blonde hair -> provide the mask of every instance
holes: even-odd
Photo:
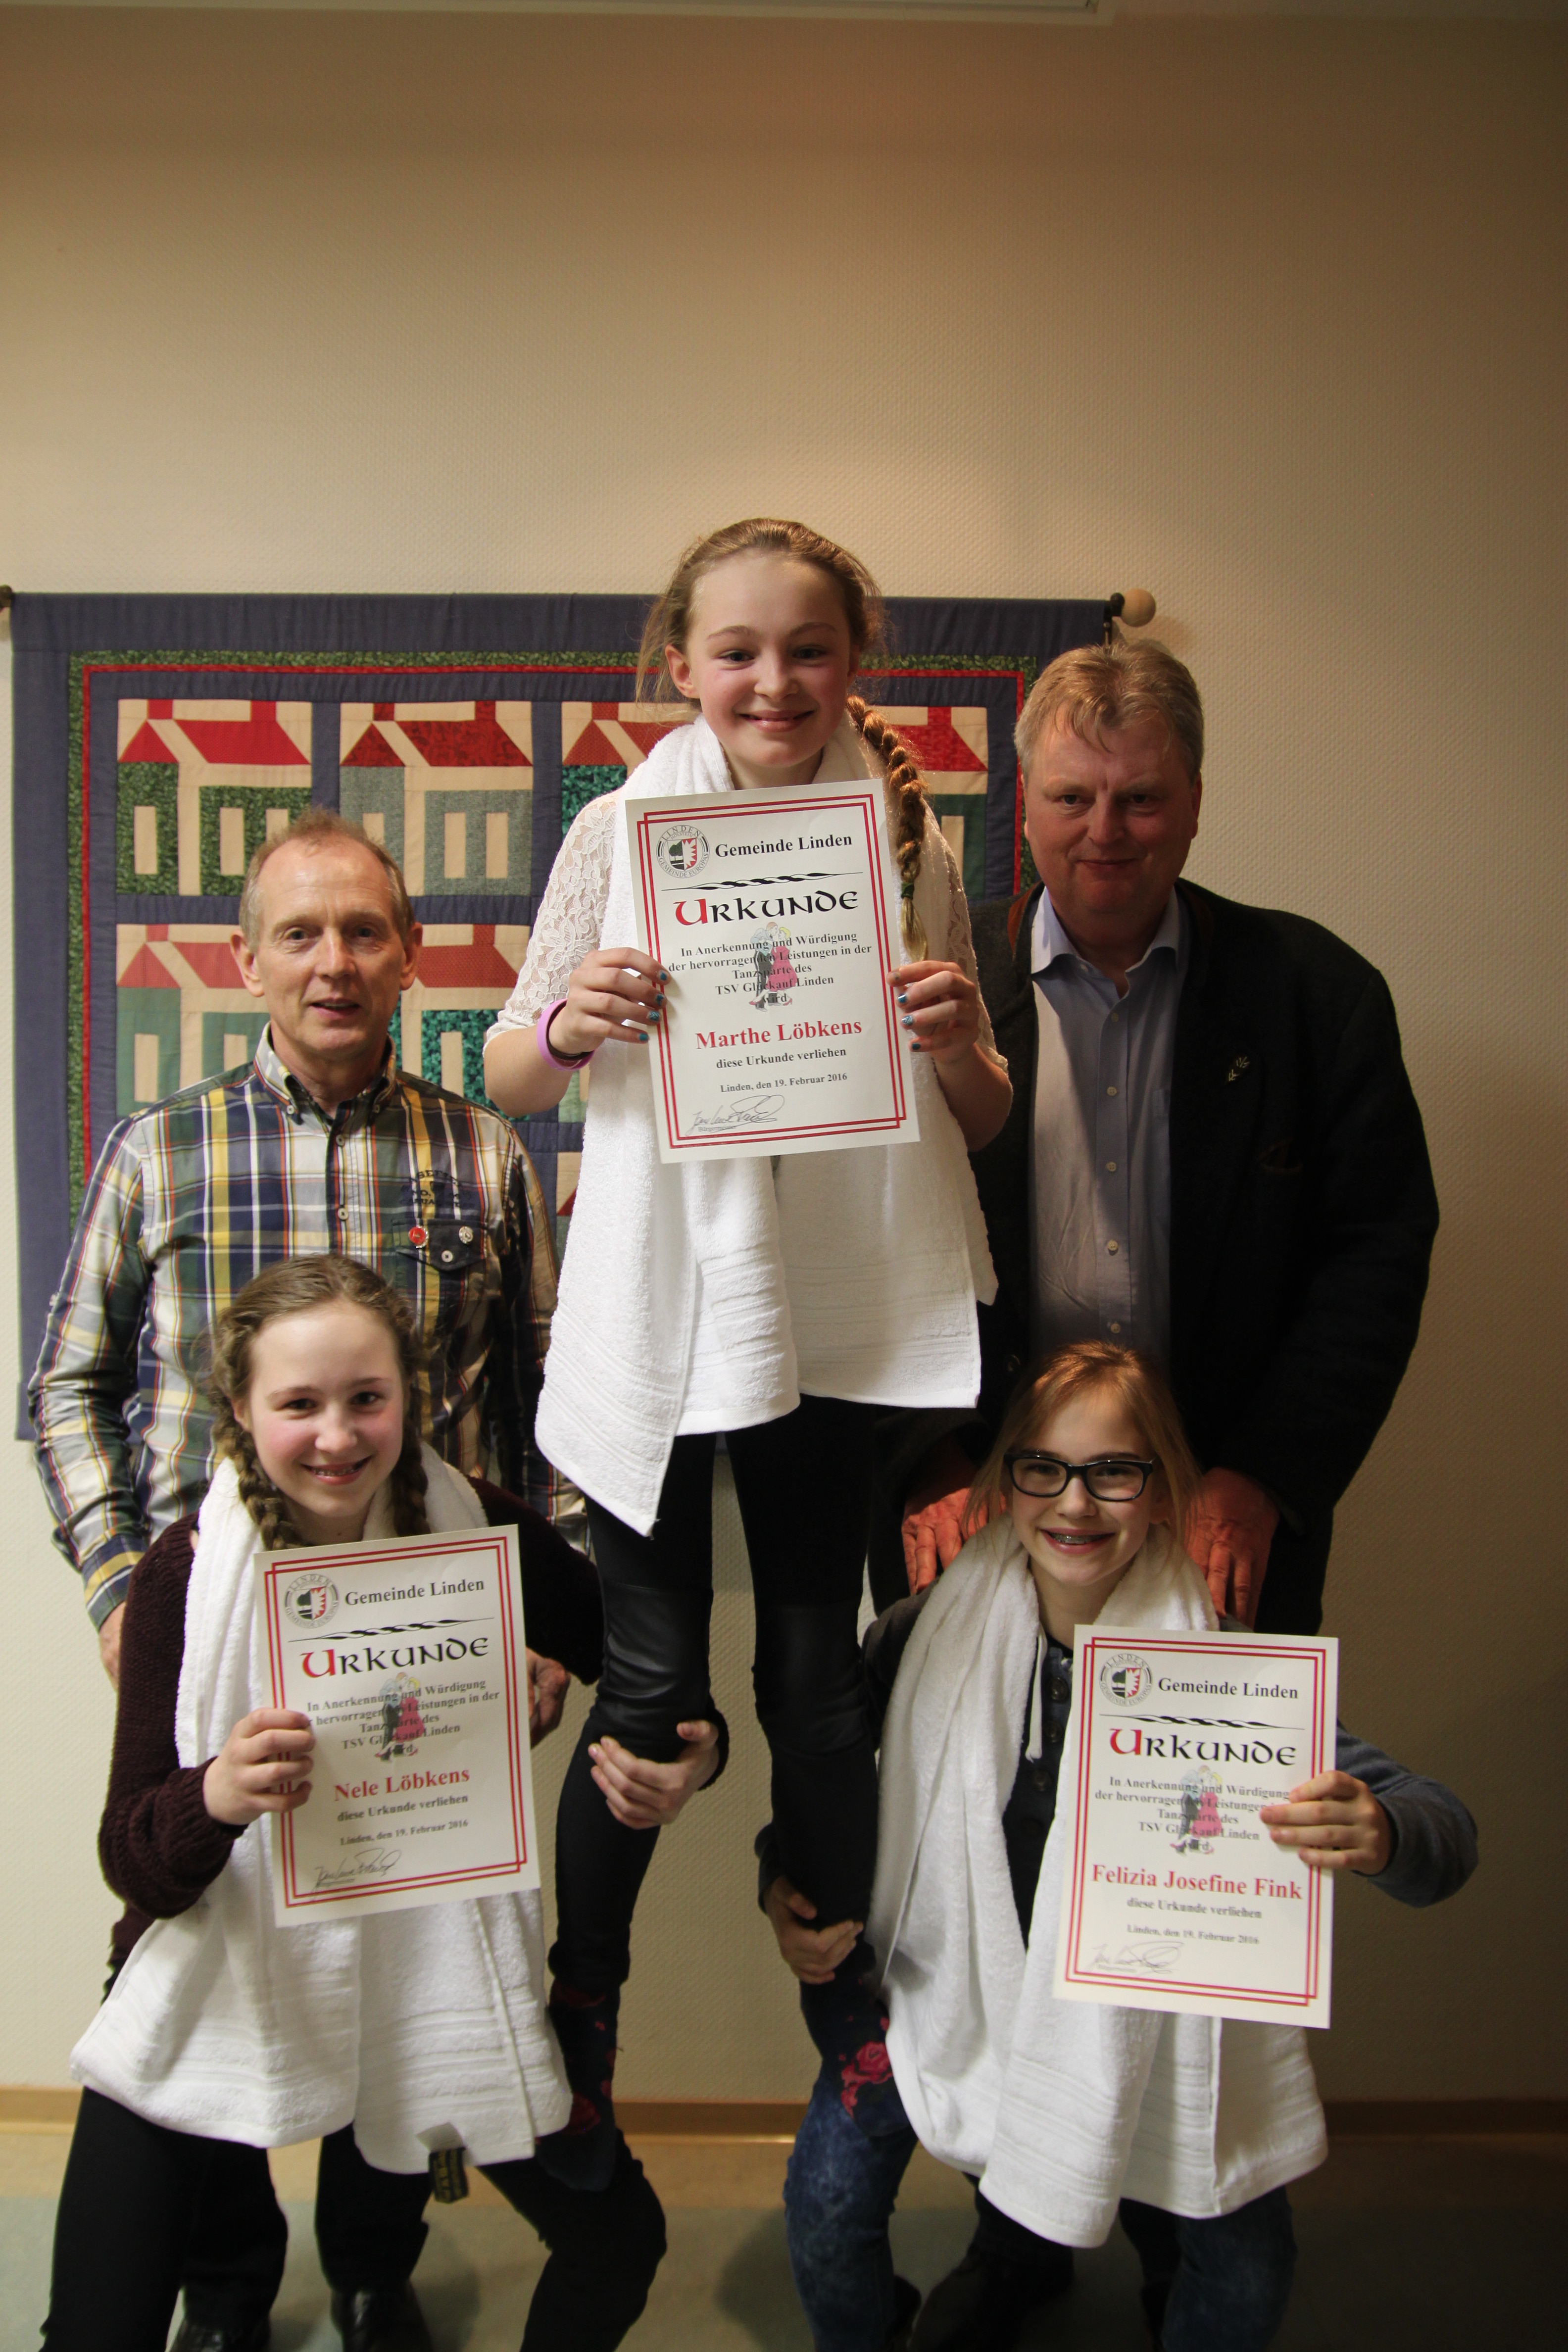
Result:
[[[849,633],[853,668],[865,667],[867,657],[885,650],[886,611],[880,591],[864,565],[846,550],[801,523],[772,518],[750,518],[700,538],[684,551],[669,583],[647,614],[639,650],[636,690],[638,699],[679,699],[668,667],[667,647],[687,646],[697,589],[710,572],[733,557],[756,552],[775,554],[812,566],[832,578],[839,593]],[[885,770],[887,785],[896,797],[894,853],[900,877],[900,928],[906,950],[912,960],[923,960],[928,946],[914,908],[914,892],[921,862],[927,805],[917,763],[897,732],[854,695],[847,702],[847,714]]]
[[[1140,1351],[1100,1341],[1087,1341],[1059,1349],[1028,1370],[1012,1393],[995,1443],[971,1487],[964,1517],[966,1532],[981,1524],[985,1512],[1005,1507],[1009,1490],[1005,1456],[1027,1445],[1065,1406],[1080,1397],[1104,1395],[1118,1404],[1138,1431],[1141,1441],[1157,1465],[1156,1477],[1170,1506],[1172,1531],[1179,1544],[1202,1477],[1184,1431],[1180,1412],[1165,1378],[1151,1359]]]
[[[1187,667],[1155,639],[1080,647],[1058,656],[1037,678],[1017,720],[1015,740],[1021,767],[1026,778],[1037,746],[1060,712],[1079,738],[1097,743],[1105,732],[1157,719],[1178,747],[1191,782],[1200,775],[1204,751],[1204,717],[1198,688]]]
[[[283,1259],[247,1284],[208,1333],[204,1387],[213,1405],[215,1454],[234,1462],[242,1498],[268,1550],[292,1549],[302,1542],[289,1517],[288,1501],[263,1470],[250,1434],[234,1410],[249,1394],[256,1339],[274,1321],[340,1302],[371,1313],[384,1325],[393,1342],[405,1398],[403,1449],[389,1480],[395,1535],[429,1533],[426,1507],[426,1480],[422,1460],[418,1391],[425,1360],[407,1304],[373,1270],[353,1258],[324,1255]]]
[[[361,824],[328,808],[312,806],[302,811],[287,830],[259,844],[249,860],[241,890],[237,925],[248,949],[254,950],[258,943],[261,919],[260,877],[268,859],[280,848],[301,844],[308,847],[342,841],[369,851],[382,866],[388,879],[394,923],[405,947],[416,919],[400,866],[383,844],[374,840]]]

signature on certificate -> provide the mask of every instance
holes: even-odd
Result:
[[[385,1878],[395,1868],[400,1857],[400,1849],[395,1844],[384,1844],[372,1847],[352,1864],[318,1869],[315,1883],[318,1891],[351,1885],[361,1881]]]
[[[1125,1945],[1113,1954],[1101,1943],[1089,1962],[1089,1967],[1117,1973],[1138,1971],[1152,1975],[1168,1972],[1177,1961],[1183,1949],[1183,1939],[1169,1939],[1155,1942]]]
[[[741,1098],[719,1110],[698,1115],[690,1123],[687,1133],[721,1132],[731,1129],[774,1123],[781,1112],[784,1100],[782,1092],[774,1090],[757,1096]]]

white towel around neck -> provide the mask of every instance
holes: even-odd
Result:
[[[139,1941],[70,2060],[73,2076],[153,2122],[195,2135],[273,2147],[353,2125],[367,2161],[391,2172],[422,2171],[433,2146],[463,2144],[477,2163],[529,2157],[537,2137],[565,2124],[571,2099],[544,2011],[542,1912],[538,1893],[494,1895],[326,1925],[275,1926],[270,1846],[264,1820],[241,1833],[223,1871],[187,1913],[156,1921]],[[265,1698],[253,1637],[253,1565],[261,1543],[228,1462],[219,1465],[201,1510],[187,1595],[175,1731],[180,1765],[194,1768],[216,1753],[237,1721]],[[484,1512],[469,1483],[426,1448],[427,1512],[435,1533],[484,1526]],[[373,1503],[366,1538],[392,1535],[387,1488]],[[316,1786],[310,1803],[331,1802],[331,1790]]]
[[[913,1057],[919,1142],[783,1156],[776,1175],[765,1157],[670,1166],[660,1161],[655,1130],[650,1055],[617,1049],[595,1059],[582,1164],[536,1424],[541,1450],[574,1483],[631,1528],[649,1533],[686,1394],[699,1296],[723,1341],[729,1427],[752,1426],[792,1412],[803,1392],[885,1404],[954,1407],[974,1402],[980,1372],[975,1301],[994,1298],[995,1281],[966,1147],[929,1060]],[[666,735],[635,777],[637,797],[735,789],[718,739],[701,718]],[[949,937],[949,881],[939,833],[929,812],[915,908],[930,940]],[[625,827],[616,825],[601,946],[626,946],[637,939]],[[877,772],[847,717],[825,750],[817,782],[859,781]]]
[[[1071,2246],[1102,2243],[1123,2195],[1194,2218],[1224,2213],[1312,2168],[1327,2155],[1321,2109],[1300,2029],[1057,2000],[1051,1990],[1076,1788],[1076,1757],[1066,1742],[1026,1949],[1018,1926],[1000,1818],[1014,1780],[1039,1622],[1036,1589],[1012,1521],[1005,1516],[971,1539],[923,1609],[899,1668],[881,1740],[879,1856],[868,1934],[883,1963],[891,2067],[910,2123],[931,2154],[978,2177],[987,2200],[1035,2233]],[[1201,1631],[1217,1623],[1203,1579],[1167,1533],[1156,1528],[1102,1612],[1098,1628]]]

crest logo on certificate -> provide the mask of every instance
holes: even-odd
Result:
[[[312,1548],[305,1566],[299,1549],[262,1555],[257,1569],[257,1606],[269,1706],[307,1714],[316,1737],[310,1800],[295,1812],[270,1816],[276,1922],[280,1926],[537,1887],[539,1883],[530,1754],[526,1668],[516,1528]]]
[[[1068,1744],[1077,1771],[1071,1864],[1062,1908],[1054,1992],[1060,1998],[1142,2009],[1327,2027],[1330,2007],[1333,1878],[1274,1843],[1258,1813],[1301,1782],[1334,1767],[1338,1646],[1334,1638],[1121,1633],[1079,1637]]]
[[[773,1155],[913,1140],[919,1137],[908,1045],[897,1018],[887,975],[900,961],[895,869],[888,850],[881,784],[867,782],[626,800],[639,945],[669,974],[664,1017],[654,1032],[656,1124],[663,1160]]]

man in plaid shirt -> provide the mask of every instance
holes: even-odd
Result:
[[[395,1066],[389,1024],[417,965],[421,935],[397,865],[360,826],[314,809],[253,856],[241,898],[236,952],[246,988],[266,1003],[268,1021],[253,1064],[187,1089],[115,1128],[86,1194],[30,1391],[40,1467],[58,1543],[80,1571],[107,1672],[117,1677],[121,1613],[132,1570],[153,1538],[197,1508],[210,1476],[210,1416],[200,1391],[200,1343],[212,1320],[253,1276],[286,1255],[337,1251],[370,1265],[406,1297],[429,1354],[422,1402],[432,1445],[464,1470],[482,1469],[492,1452],[499,1481],[557,1521],[576,1499],[533,1448],[533,1415],[556,1291],[550,1223],[532,1167],[507,1122]],[[243,2352],[265,2343],[286,2236],[262,2158],[256,2179],[241,2167],[198,2225],[188,2272],[181,2352]],[[424,2236],[376,2243],[376,2177],[363,2162],[318,2206],[318,2231],[347,2352],[418,2352],[429,2343],[407,2280]],[[557,1718],[565,1675],[540,1661],[536,1732]]]

